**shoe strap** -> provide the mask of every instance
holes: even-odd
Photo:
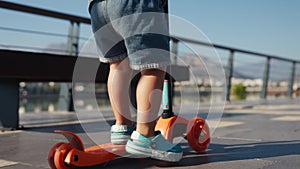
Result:
[[[111,131],[125,132],[128,131],[128,126],[126,125],[114,125],[111,127]]]
[[[138,131],[133,131],[132,135],[131,133],[131,138],[132,140],[148,144],[152,142],[152,141],[143,135],[137,132]]]

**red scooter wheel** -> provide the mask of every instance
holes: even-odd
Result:
[[[70,150],[74,148],[75,147],[71,144],[69,143],[65,143],[61,145],[56,149],[56,151],[54,155],[54,164],[56,168],[57,169],[72,169],[75,167],[70,165],[69,164],[65,163],[65,159],[67,155],[70,151]]]
[[[56,144],[51,148],[51,149],[48,155],[48,158],[47,159],[49,164],[51,168],[52,169],[57,169],[54,163],[54,156],[57,150],[57,148],[63,144],[65,143],[61,142]]]
[[[210,142],[210,135],[209,128],[205,120],[199,117],[196,117],[189,121],[187,129],[187,139],[190,146],[197,152],[204,152],[207,148]]]

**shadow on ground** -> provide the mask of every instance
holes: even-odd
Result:
[[[61,130],[70,131],[78,134],[82,133],[86,133],[87,131],[84,130],[84,128],[88,128],[88,132],[93,132],[110,131],[106,128],[109,126],[110,126],[115,123],[115,120],[108,120],[105,122],[93,122],[82,124],[77,124],[79,123],[73,124],[63,124],[59,125],[55,124],[51,126],[39,127],[25,127],[20,129],[23,130],[27,130],[33,132],[49,133],[53,133],[54,130]]]
[[[95,166],[91,167],[80,167],[83,169],[95,169],[104,168],[108,169],[117,168],[133,168],[145,168],[154,166],[165,167],[170,167],[174,168],[179,167],[189,167],[202,165],[210,163],[219,162],[234,161],[256,159],[264,159],[268,158],[285,156],[294,155],[300,155],[300,140],[295,140],[293,141],[287,141],[265,142],[254,143],[238,144],[227,145],[217,144],[211,144],[208,151],[205,153],[196,153],[189,147],[187,143],[181,144],[184,149],[184,158],[178,163],[166,163],[156,160],[144,158],[140,159],[132,158],[119,158],[100,165]]]

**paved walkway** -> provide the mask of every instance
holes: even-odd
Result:
[[[198,154],[192,151],[186,142],[181,139],[181,144],[184,149],[184,158],[177,164],[165,168],[194,168],[200,169],[204,168],[221,169],[227,168],[234,169],[255,169],[262,168],[279,169],[283,168],[288,169],[298,169],[300,165],[300,100],[281,100],[279,101],[236,103],[228,104],[226,108],[221,121],[212,136],[212,141],[206,153]],[[55,143],[66,140],[61,136],[53,133],[53,129],[60,129],[72,131],[80,135],[83,139],[86,146],[94,145],[94,141],[103,143],[108,141],[109,135],[108,131],[109,127],[106,122],[97,119],[95,113],[87,113],[86,117],[82,119],[83,127],[89,130],[89,135],[87,135],[73,113],[36,113],[38,114],[24,115],[21,116],[21,121],[24,126],[24,130],[14,131],[8,131],[0,133],[0,169],[38,169],[49,168],[46,160],[48,152]],[[104,164],[89,168],[95,169],[102,168],[161,168],[161,163],[155,160],[147,159],[140,159],[120,158]],[[110,112],[106,110],[104,114],[108,123],[113,123]],[[201,111],[205,115],[209,108],[204,105]],[[94,136],[96,135],[98,139],[92,141],[89,136]],[[35,127],[40,125],[43,124],[43,127]],[[59,123],[52,123],[55,122],[60,121]]]

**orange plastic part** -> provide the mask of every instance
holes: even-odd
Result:
[[[197,152],[204,152],[208,147],[210,143],[210,134],[208,125],[205,121],[205,120],[199,117],[196,117],[189,121],[187,129],[187,139],[190,146]]]
[[[65,143],[65,144],[60,145],[57,149],[54,156],[54,162],[56,169],[73,169],[74,167],[75,166],[70,166],[72,165],[66,163],[65,160],[66,157],[69,152],[73,149],[74,149],[74,146],[73,145],[69,143]]]
[[[174,116],[166,119],[164,119],[161,117],[159,118],[156,125],[155,130],[159,130],[165,138],[167,140],[170,142],[172,142],[173,136],[172,138],[173,134],[174,125],[177,124],[188,124],[188,120],[179,116]]]
[[[72,165],[81,167],[86,166],[91,166],[103,163],[125,154],[127,154],[125,150],[125,145],[113,145],[112,143],[108,143],[102,145],[90,147],[86,149],[84,150],[86,151],[81,151],[77,149],[73,149],[70,151],[65,159],[65,162]]]
[[[62,134],[69,142],[71,144],[77,149],[82,151],[84,150],[84,146],[82,141],[80,137],[74,133],[68,131],[58,130],[53,131],[56,133]]]
[[[110,143],[94,146],[84,149],[83,143],[79,136],[74,133],[67,131],[59,130],[55,130],[55,132],[63,135],[70,143],[59,143],[54,146],[50,151],[48,156],[48,160],[49,164],[52,169],[70,169],[76,166],[78,167],[91,166],[103,163],[113,159],[120,156],[127,154],[125,150],[125,145],[114,145]]]

